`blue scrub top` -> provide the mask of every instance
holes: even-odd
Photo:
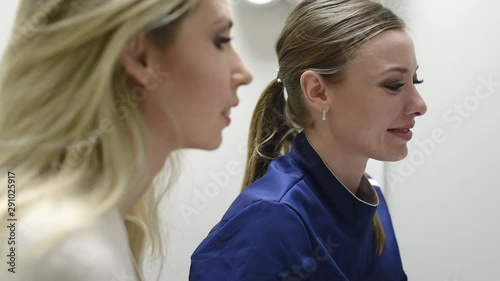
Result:
[[[408,280],[403,270],[398,246],[387,205],[379,187],[370,188],[375,203],[371,204],[359,199],[339,182],[308,142],[304,134],[299,134],[295,139],[290,153],[271,162],[266,174],[246,188],[235,200],[221,220],[198,247],[192,256],[189,281],[297,281],[302,280],[315,281],[397,281]],[[376,211],[379,215],[384,229],[386,239],[385,250],[381,256],[376,255],[373,230],[373,218]]]

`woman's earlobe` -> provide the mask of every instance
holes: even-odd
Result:
[[[120,56],[120,64],[128,76],[134,80],[137,83],[142,85],[144,81],[144,77],[147,77],[148,73],[148,69],[147,63],[145,58],[146,52],[144,37],[139,36],[127,43]]]

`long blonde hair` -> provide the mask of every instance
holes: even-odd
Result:
[[[8,170],[17,174],[16,204],[24,213],[39,202],[52,202],[77,198],[85,201],[87,208],[73,220],[74,224],[61,226],[51,238],[55,241],[75,229],[79,224],[91,220],[116,207],[130,190],[138,188],[137,183],[146,173],[147,162],[142,120],[137,104],[144,98],[144,89],[131,87],[126,74],[119,64],[119,56],[128,42],[139,34],[145,34],[164,48],[172,41],[179,23],[196,5],[199,0],[124,0],[120,1],[104,0],[22,0],[19,5],[14,31],[0,66],[0,182],[8,183]],[[151,242],[151,249],[162,250],[158,220],[158,192],[150,188],[132,210],[127,225],[132,252],[137,262],[142,263],[147,242]],[[0,188],[0,202],[7,202],[8,194],[5,188]],[[7,208],[0,208],[0,221],[7,221]],[[0,232],[0,243],[4,244],[2,238],[7,231],[3,228]]]
[[[274,79],[264,91],[259,100],[253,114],[248,142],[248,163],[245,173],[243,189],[257,179],[265,174],[271,160],[289,152],[294,138],[302,129],[314,126],[301,91],[300,78],[303,72],[307,70],[315,70],[332,83],[342,81],[343,69],[355,55],[356,50],[364,43],[385,30],[406,28],[404,22],[391,11],[379,4],[365,0],[303,0],[290,14],[276,44],[276,53],[278,57],[280,82]],[[376,254],[382,254],[385,243],[385,237],[378,213],[374,218],[374,237],[377,247]],[[284,92],[285,87],[288,98],[286,100]]]

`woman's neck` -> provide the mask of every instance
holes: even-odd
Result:
[[[345,147],[331,134],[322,134],[316,130],[311,129],[309,130],[305,130],[306,137],[313,148],[323,160],[325,164],[341,183],[355,195],[357,191],[365,171],[368,159],[355,154],[349,147]]]
[[[137,186],[131,192],[127,194],[124,201],[119,203],[121,204],[118,207],[122,215],[124,216],[130,213],[130,212],[143,196],[151,186],[155,177],[163,168],[165,164],[167,158],[173,150],[170,146],[166,145],[162,145],[160,149],[152,149],[155,147],[159,147],[152,144],[148,138],[146,141],[147,152],[146,156],[148,160],[148,168],[145,175],[138,182],[135,186]]]

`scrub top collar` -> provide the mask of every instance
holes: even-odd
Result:
[[[295,137],[292,149],[289,155],[298,166],[304,173],[306,181],[311,181],[309,185],[325,202],[329,209],[333,210],[335,215],[343,220],[363,226],[371,222],[375,213],[379,203],[379,199],[376,191],[369,181],[366,175],[362,178],[357,194],[353,194],[350,190],[346,188],[328,167],[311,145],[303,132]]]

